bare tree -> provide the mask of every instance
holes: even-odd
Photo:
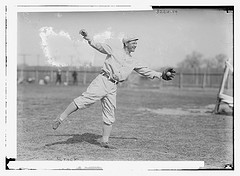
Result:
[[[178,66],[182,68],[190,68],[196,70],[198,68],[200,68],[203,63],[202,57],[203,55],[201,53],[194,51],[192,53],[186,56],[186,59],[179,63]]]
[[[198,84],[198,74],[197,76],[198,70],[201,66],[202,68],[203,63],[202,54],[198,52],[194,51],[192,53],[186,56],[186,59],[179,63],[178,66],[181,68],[189,68],[194,70],[195,79],[195,83]]]
[[[226,59],[227,61],[227,56],[224,54],[219,54],[215,56],[216,63],[216,67],[219,68],[223,68],[225,64]]]

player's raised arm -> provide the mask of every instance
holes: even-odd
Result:
[[[104,54],[111,55],[112,51],[111,47],[108,45],[103,43],[99,43],[95,42],[91,36],[86,32],[87,31],[83,29],[81,30],[80,30],[79,34],[83,36],[84,39],[88,41],[89,45],[93,47],[95,49]]]

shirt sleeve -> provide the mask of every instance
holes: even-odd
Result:
[[[104,43],[100,43],[96,42],[93,40],[89,40],[88,42],[90,46],[91,46],[100,52],[104,54],[111,55],[112,53],[112,48],[108,45]]]
[[[138,62],[135,67],[134,70],[135,71],[140,74],[151,79],[157,78],[160,79],[162,75],[162,74],[161,72],[157,72],[157,71],[151,69],[143,64]]]

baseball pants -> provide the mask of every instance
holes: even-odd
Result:
[[[110,124],[114,123],[115,119],[116,99],[117,85],[108,80],[107,78],[100,74],[90,83],[90,84],[85,92],[80,96],[74,99],[74,102],[79,109],[84,109],[95,103],[96,101],[101,100],[102,110],[102,114],[103,122],[110,125]]]

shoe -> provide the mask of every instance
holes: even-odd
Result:
[[[55,130],[61,125],[62,121],[58,118],[55,120],[54,121],[52,125],[52,128]]]
[[[100,146],[104,148],[112,149],[116,149],[117,148],[108,144],[110,143],[106,142],[100,142]]]

